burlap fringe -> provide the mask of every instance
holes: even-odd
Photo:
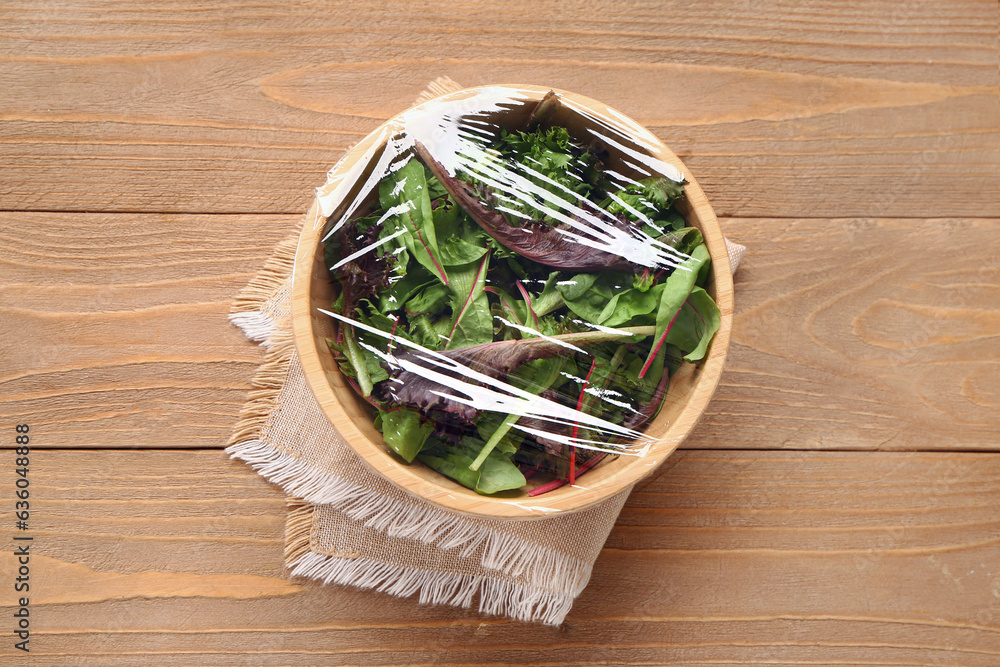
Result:
[[[419,602],[423,604],[445,604],[469,608],[473,599],[478,593],[480,613],[506,616],[523,621],[557,625],[564,619],[572,605],[575,595],[555,593],[495,579],[450,572],[405,568],[363,559],[347,559],[308,551],[292,565],[291,575],[321,580],[324,584],[337,583],[372,589],[401,597],[408,597],[419,593]]]
[[[265,347],[269,346],[266,341],[277,329],[272,315],[262,312],[267,301],[275,296],[292,272],[298,240],[299,232],[297,231],[277,245],[259,273],[254,277],[240,293],[231,307],[229,318],[232,323],[244,331],[245,335],[252,340],[265,343]]]
[[[286,567],[290,568],[300,559],[310,551],[312,523],[314,510],[314,505],[301,499],[289,496],[286,500],[288,514],[285,527],[285,543],[284,556]]]
[[[226,451],[233,457],[233,453],[230,449],[240,443],[258,440],[262,429],[273,409],[280,391],[286,380],[290,360],[294,350],[294,341],[290,327],[280,325],[268,340],[269,344],[264,361],[251,382],[253,388],[248,395],[248,400],[242,409],[238,421],[228,442]]]
[[[292,272],[299,235],[298,230],[278,244],[271,255],[266,261],[260,272],[251,280],[234,301],[230,312],[234,314],[245,312],[259,311],[266,301],[273,296]]]
[[[299,233],[298,229],[279,243],[260,271],[241,292],[233,304],[229,318],[232,323],[237,326],[252,340],[262,342],[267,350],[264,361],[252,380],[252,389],[241,411],[239,419],[227,444],[227,448],[244,441],[257,440],[262,428],[273,409],[278,394],[286,379],[288,367],[294,347],[290,322],[280,322],[262,311],[268,301],[276,295],[293,271]]]
[[[493,530],[492,526],[471,521],[447,511],[410,499],[383,495],[326,474],[260,440],[249,440],[230,446],[226,451],[233,457],[245,461],[266,479],[281,486],[286,493],[309,503],[333,505],[350,517],[395,538],[409,538],[428,544],[434,543],[443,550],[457,549],[460,556],[469,556],[482,546],[481,561],[484,567],[502,572],[513,577],[524,576],[530,586],[558,589],[573,597],[583,591],[592,573],[592,565],[573,557]]]

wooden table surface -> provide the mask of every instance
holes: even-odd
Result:
[[[593,2],[423,3],[121,2],[75,1],[0,7],[0,525],[5,547],[0,560],[0,664],[52,665],[929,665],[997,666],[1000,659],[1000,105],[998,97],[998,4],[993,0],[825,2]],[[644,123],[679,154],[706,190],[729,237],[750,247],[736,278],[736,320],[728,368],[704,419],[680,451],[632,495],[565,626],[554,629],[362,591],[287,579],[281,566],[284,505],[279,490],[221,452],[263,352],[226,321],[230,301],[303,214],[316,187],[341,153],[442,74],[467,85],[519,81],[570,89],[610,103]],[[30,535],[30,654],[15,649],[17,568],[12,537]],[[15,423],[31,426],[29,530],[15,530]]]

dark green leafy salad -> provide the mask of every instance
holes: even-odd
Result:
[[[702,360],[720,323],[720,312],[704,287],[709,275],[709,255],[699,230],[688,226],[673,204],[684,195],[683,183],[660,177],[628,180],[605,169],[602,150],[576,142],[564,127],[538,125],[522,131],[476,132],[467,152],[476,158],[450,170],[419,142],[390,168],[365,214],[351,219],[326,241],[325,259],[341,289],[331,310],[338,323],[336,338],[327,340],[343,374],[373,410],[374,422],[388,446],[406,462],[418,461],[482,495],[522,488],[533,475],[544,481],[529,493],[534,496],[575,480],[605,456],[634,453],[640,427],[655,416],[665,396],[671,373],[682,363]],[[616,253],[599,231],[587,232],[587,223],[662,248],[670,260],[649,267]]]

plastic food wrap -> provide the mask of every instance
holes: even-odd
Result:
[[[649,153],[655,138],[626,118],[607,119],[551,92],[540,101],[513,87],[487,87],[464,99],[427,102],[392,121],[351,170],[338,174],[319,192],[325,260],[338,296],[322,312],[335,321],[335,333],[327,342],[345,378],[370,408],[371,418],[389,450],[409,464],[424,465],[483,495],[525,488],[532,497],[577,480],[608,456],[642,457],[653,440],[642,429],[656,415],[678,367],[704,359],[720,321],[719,309],[705,288],[711,259],[698,229],[687,225],[674,203],[684,197],[684,175]]]

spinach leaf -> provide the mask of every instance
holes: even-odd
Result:
[[[557,289],[566,301],[575,301],[584,297],[591,289],[600,275],[592,273],[585,273],[573,276],[558,283]]]
[[[418,455],[417,459],[432,469],[454,480],[460,484],[475,491],[482,472],[471,470],[469,466],[473,460],[471,456],[455,449],[443,445],[433,447]]]
[[[493,321],[488,300],[485,294],[479,294],[472,303],[471,307],[464,311],[454,323],[452,328],[448,335],[449,340],[444,349],[453,349],[464,348],[491,342],[493,338]]]
[[[448,333],[451,328],[451,318],[446,316],[431,320],[429,316],[422,314],[410,318],[408,331],[411,339],[420,345],[432,350],[441,350],[448,340]]]
[[[576,275],[567,280],[557,282],[556,288],[562,296],[564,303],[572,312],[585,321],[596,323],[600,323],[602,314],[608,303],[615,295],[626,287],[625,283],[631,284],[631,277],[623,273],[609,271],[598,274],[586,273]]]
[[[491,437],[495,435],[499,429],[503,428],[503,423],[515,416],[493,412],[489,412],[480,416],[476,424],[476,431],[480,440],[488,443]],[[525,435],[516,430],[511,431],[504,429],[506,433],[500,437],[496,447],[499,452],[506,455],[511,455],[517,452],[520,444]]]
[[[446,349],[454,349],[493,342],[493,325],[487,296],[484,291],[489,256],[487,255],[479,262],[474,262],[456,267],[452,270],[451,293],[451,303],[453,314],[453,323],[448,338]]]
[[[711,261],[707,261],[701,265],[699,269],[696,281],[696,285],[703,287],[707,284],[711,271]]]
[[[480,476],[475,489],[478,493],[487,495],[506,490],[517,489],[525,485],[527,480],[515,464],[508,458],[498,455],[488,456],[480,468]]]
[[[433,212],[436,237],[439,241],[442,264],[449,267],[474,262],[482,258],[489,250],[488,245],[489,237],[475,225],[469,223],[463,211],[450,196],[438,200],[438,204]]]
[[[433,174],[430,169],[424,166],[426,180],[430,199],[433,201],[439,198],[447,196],[447,191],[437,178]]]
[[[476,470],[471,470],[475,441],[464,437],[460,446],[450,446],[438,443],[421,453],[417,458],[428,466],[467,487],[485,495],[522,487],[526,482],[524,476],[509,457],[494,450]]]
[[[396,310],[402,309],[405,303],[420,291],[438,282],[422,266],[414,265],[406,274],[391,281],[389,287],[379,293],[379,311],[385,313]]]
[[[625,291],[616,293],[601,312],[596,322],[604,326],[617,327],[633,321],[637,317],[654,313],[659,304],[666,283],[660,283],[645,291],[633,288]]]
[[[450,288],[440,283],[433,283],[418,292],[405,303],[405,310],[409,316],[423,314],[433,315],[438,313],[450,303],[452,292]]]
[[[485,287],[485,291],[495,295],[498,304],[499,316],[505,320],[515,324],[524,326],[527,322],[527,310],[525,302],[521,299],[517,299],[503,289],[495,286]]]
[[[414,410],[405,408],[400,408],[387,411],[380,411],[383,438],[389,447],[409,463],[413,461],[434,429],[434,424],[430,421],[421,422],[422,416]]]
[[[663,228],[669,230],[678,230],[682,228],[686,225],[686,221],[680,213],[673,207],[662,213],[656,222],[658,226],[662,225]]]
[[[408,162],[379,183],[379,201],[385,211],[396,209],[401,211],[392,217],[392,233],[400,232],[399,242],[413,258],[433,275],[444,283],[448,284],[448,276],[438,260],[439,255],[430,196],[423,165],[418,160],[411,158]]]
[[[657,240],[676,249],[683,254],[690,255],[694,248],[704,242],[703,235],[699,229],[692,227],[686,227],[665,234]]]
[[[643,365],[643,359],[637,355],[632,356],[624,372],[617,379],[620,385],[631,391],[637,404],[647,403],[652,399],[654,392],[662,377],[662,374],[666,373],[665,362],[670,345],[664,344],[659,350],[649,371],[642,377],[638,377]]]
[[[643,377],[646,373],[664,342],[676,319],[682,306],[690,294],[695,284],[700,269],[710,258],[706,247],[702,244],[694,249],[689,259],[684,261],[665,281],[657,311],[656,324],[656,330],[652,348],[638,377]]]
[[[545,282],[542,291],[537,295],[533,297],[531,306],[536,316],[542,317],[560,308],[565,304],[562,294],[558,288],[559,276],[559,272],[551,272]]]
[[[693,362],[704,358],[709,344],[720,325],[721,314],[713,299],[700,287],[694,287],[679,314],[670,332],[666,337],[666,342],[675,345],[685,354],[684,359]]]
[[[490,250],[484,245],[476,245],[456,236],[446,238],[440,245],[441,261],[446,266],[454,266],[476,262]]]

